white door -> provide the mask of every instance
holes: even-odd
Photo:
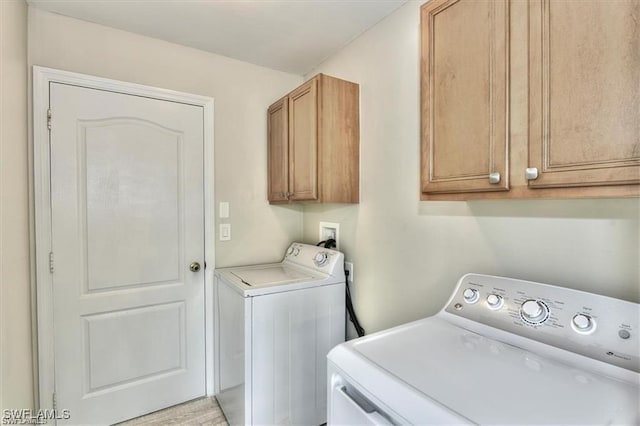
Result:
[[[203,107],[56,83],[50,83],[51,131],[51,180],[55,378],[57,408],[70,410],[72,424],[113,423],[205,395],[204,268],[196,272],[189,270],[192,261],[204,265],[203,134]]]

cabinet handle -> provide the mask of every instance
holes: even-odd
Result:
[[[500,182],[501,178],[501,176],[499,172],[489,173],[489,183],[492,184],[496,184]]]
[[[525,178],[528,180],[534,180],[538,178],[538,169],[534,167],[535,168],[526,168],[525,173]]]

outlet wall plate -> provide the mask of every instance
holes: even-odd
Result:
[[[353,283],[354,277],[354,267],[353,262],[344,262],[345,271],[347,271],[349,272],[348,281],[349,283]]]
[[[325,222],[319,222],[319,241],[324,241],[328,239],[334,239],[336,242],[336,250],[339,250],[339,227],[340,227],[339,223]]]
[[[230,241],[231,239],[231,226],[229,223],[219,224],[219,240],[222,241]]]

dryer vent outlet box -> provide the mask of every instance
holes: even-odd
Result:
[[[340,250],[339,243],[339,223],[324,222],[320,222],[319,227],[319,241],[325,241],[328,239],[334,239],[336,242],[336,250]]]

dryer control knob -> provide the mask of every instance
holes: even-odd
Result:
[[[472,304],[478,301],[479,297],[479,293],[478,290],[470,288],[466,288],[463,293],[463,297],[466,303],[468,303]]]
[[[327,263],[328,259],[328,254],[325,252],[318,252],[314,257],[314,263],[319,267]]]
[[[535,324],[539,324],[543,322],[548,318],[549,312],[548,307],[542,301],[530,299],[524,302],[521,307],[520,312],[522,319],[530,323]]]

